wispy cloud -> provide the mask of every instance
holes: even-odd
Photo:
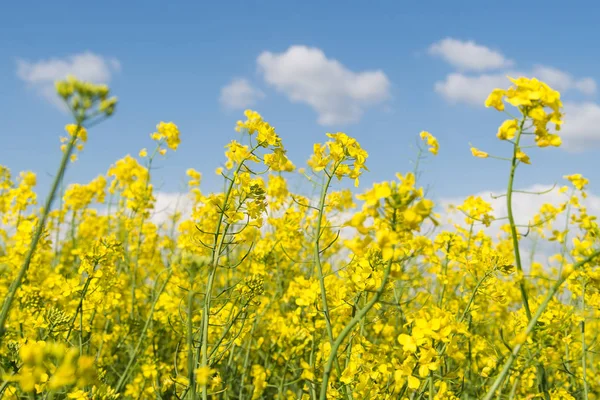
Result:
[[[290,101],[309,105],[318,113],[318,123],[322,125],[332,125],[356,123],[360,120],[366,108],[383,102],[389,98],[390,82],[384,71],[378,70],[355,72],[350,70],[335,59],[328,58],[321,49],[304,46],[292,46],[284,52],[280,53],[264,52],[259,55],[257,62],[259,69],[262,73],[266,82],[280,92],[287,96]]]
[[[257,101],[265,97],[264,93],[250,84],[248,80],[241,78],[234,79],[228,84],[221,89],[219,101],[225,108],[232,109],[243,109],[255,105]]]
[[[79,79],[96,83],[108,83],[112,79],[113,75],[121,70],[120,62],[115,58],[106,58],[88,51],[83,53],[71,55],[64,58],[54,58],[36,61],[31,61],[20,59],[17,60],[17,76],[26,83],[39,95],[43,98],[59,108],[64,109],[61,99],[56,95],[54,87],[54,82],[65,78],[69,75],[74,75]]]
[[[478,44],[473,41],[463,41],[452,38],[446,38],[429,46],[429,53],[440,57],[453,66],[462,70],[480,71],[510,67],[515,63],[508,59],[500,52]]]

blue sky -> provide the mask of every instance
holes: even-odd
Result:
[[[591,179],[590,191],[600,192],[600,170],[597,166],[600,137],[600,108],[596,84],[600,79],[600,54],[595,50],[600,31],[596,26],[600,8],[595,2],[578,2],[576,6],[550,2],[447,2],[347,1],[131,2],[111,1],[96,2],[12,2],[1,5],[5,20],[0,27],[0,108],[2,112],[0,163],[16,171],[32,170],[38,174],[41,193],[45,193],[60,157],[58,138],[69,119],[47,95],[51,78],[73,68],[93,78],[106,81],[119,98],[118,110],[112,119],[92,129],[84,153],[68,172],[67,182],[88,182],[126,154],[136,155],[141,148],[152,146],[149,136],[159,121],[174,121],[181,129],[182,143],[177,153],[170,153],[153,175],[160,191],[175,192],[182,188],[187,167],[203,172],[205,191],[218,188],[214,169],[223,162],[223,146],[237,135],[233,128],[248,104],[276,127],[296,165],[302,166],[311,153],[313,142],[325,141],[325,132],[343,131],[357,138],[370,155],[361,186],[366,189],[371,182],[393,179],[396,172],[412,171],[419,131],[428,130],[440,140],[440,153],[423,164],[423,184],[428,184],[433,198],[459,197],[478,192],[504,189],[509,165],[499,161],[472,158],[468,143],[497,155],[508,155],[509,147],[494,136],[505,115],[484,107],[480,99],[490,86],[510,86],[504,75],[512,72],[545,77],[562,92],[567,114],[563,137],[567,148],[530,151],[532,165],[520,168],[516,184],[521,187],[562,183],[562,175],[578,172]]]

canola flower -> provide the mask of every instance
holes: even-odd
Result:
[[[541,148],[561,145],[562,107],[559,93],[537,79],[520,77],[507,89],[494,89],[484,105],[510,115],[494,134],[509,147],[508,157],[470,146],[473,157],[507,163],[506,216],[496,215],[489,201],[472,195],[454,209],[465,217],[442,230],[435,205],[417,181],[417,171],[396,173],[394,178],[354,192],[337,186],[346,179],[356,185],[368,169],[369,154],[356,139],[342,132],[326,133],[326,142],[315,144],[306,168],[297,168],[287,155],[284,137],[256,111],[248,110],[234,128],[241,136],[225,145],[223,166],[216,170],[224,184],[221,192],[207,193],[202,189],[202,172],[187,169],[190,209],[173,212],[167,222],[155,223],[156,195],[151,173],[153,164],[186,141],[174,122],[159,122],[150,137],[154,144],[116,161],[107,171],[86,184],[70,184],[61,195],[57,189],[66,169],[82,152],[95,123],[114,114],[116,102],[105,85],[93,85],[70,78],[57,84],[57,91],[72,112],[74,123],[66,126],[59,172],[45,204],[38,209],[35,174],[26,170],[14,177],[8,168],[0,166],[0,299],[0,397],[8,399],[449,399],[600,399],[600,362],[596,333],[600,327],[600,232],[596,216],[590,215],[585,202],[588,180],[580,174],[565,175],[561,204],[544,204],[525,227],[516,224],[513,213],[514,178],[518,170],[537,167],[536,160],[525,152],[533,145]],[[521,256],[526,235],[557,250],[548,260]],[[314,197],[292,192],[288,178],[293,173],[309,178],[319,194]],[[433,156],[440,151],[439,141],[425,130],[418,135]],[[484,228],[500,224],[500,236],[490,237]]]

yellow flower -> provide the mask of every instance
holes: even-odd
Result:
[[[64,80],[56,82],[55,87],[57,92],[74,112],[86,112],[91,109],[96,105],[98,106],[98,111],[106,116],[110,116],[114,112],[117,102],[117,97],[108,97],[110,90],[106,85],[80,81],[73,76],[69,76]]]
[[[504,109],[504,104],[502,100],[505,95],[505,91],[501,89],[494,89],[490,95],[488,97],[485,102],[485,106],[489,108],[489,107],[493,107],[499,111],[503,111]]]
[[[201,177],[202,179],[202,174],[194,169],[190,168],[186,170],[186,175],[190,177],[190,181],[188,183],[189,187],[196,187],[200,185]]]
[[[528,337],[527,333],[524,330],[517,335],[516,336],[514,339],[515,344],[524,344]]]
[[[536,136],[535,140],[538,147],[546,147],[551,146],[558,147],[562,144],[562,140],[561,137],[555,134],[547,134],[543,136],[536,135]]]
[[[69,399],[82,400],[88,400],[89,398],[86,392],[80,389],[74,391],[69,393],[67,396]]]
[[[510,140],[514,138],[516,134],[518,127],[518,122],[514,119],[510,119],[512,120],[507,120],[503,122],[503,123],[499,128],[497,133],[497,137],[502,140]]]
[[[420,380],[417,378],[411,375],[409,376],[408,377],[408,387],[411,389],[418,389],[420,386]]]
[[[160,122],[157,126],[157,132],[151,134],[151,139],[158,141],[165,140],[168,147],[173,150],[176,150],[181,142],[180,137],[180,133],[178,127],[172,122]]]
[[[251,110],[245,110],[244,114],[247,118],[246,122],[238,121],[235,129],[239,132],[243,130],[247,130],[248,134],[250,135],[254,134],[257,130],[261,128],[264,123],[262,116],[258,112]]]
[[[198,384],[202,386],[206,386],[208,384],[209,380],[211,377],[216,371],[215,369],[211,369],[210,367],[206,366],[198,368],[195,370],[196,376],[196,380]]]
[[[76,124],[69,124],[65,126],[65,129],[69,135],[69,136],[74,137],[72,136],[77,136],[78,139],[84,142],[86,142],[88,137],[87,135],[87,131],[84,127],[75,125]]]
[[[265,122],[258,129],[257,140],[261,146],[265,147],[270,146],[276,146],[280,144],[281,140],[276,133],[274,128]]]
[[[583,190],[585,187],[589,182],[589,180],[585,178],[580,174],[575,174],[571,175],[567,175],[562,178],[564,178],[568,180],[579,190]]]
[[[486,158],[490,155],[488,153],[480,150],[474,147],[471,147],[471,151],[473,156],[475,157],[482,158]]]
[[[349,384],[353,382],[358,372],[358,367],[356,363],[354,362],[350,362],[343,372],[340,378],[340,382],[344,383],[345,384]]]
[[[405,334],[400,334],[398,337],[398,342],[403,346],[403,350],[406,352],[411,353],[415,353],[417,350],[417,345],[415,341],[412,336]]]
[[[530,161],[529,156],[523,152],[519,150],[518,150],[516,154],[516,158],[520,161],[526,164],[531,164]]]
[[[315,376],[312,370],[312,367],[306,361],[302,360],[300,363],[303,373],[302,371],[301,378],[303,379],[314,380]]]
[[[528,113],[528,116],[534,120],[538,121],[542,121],[546,119],[546,114],[543,107],[541,105],[537,105],[537,106],[530,109]]]
[[[256,364],[251,367],[251,375],[253,378],[254,391],[253,389],[251,400],[256,400],[260,398],[267,386],[267,380],[269,373],[263,366]]]
[[[432,154],[437,155],[439,150],[439,144],[437,138],[436,138],[430,133],[426,131],[422,131],[420,134],[421,139],[422,139],[426,142],[428,146],[430,146],[428,150],[432,153]]]

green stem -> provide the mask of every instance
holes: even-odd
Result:
[[[587,369],[587,356],[586,354],[587,352],[585,334],[585,296],[586,284],[584,281],[582,284],[582,293],[581,308],[582,312],[581,331],[582,353],[582,366],[584,397],[585,400],[588,400],[588,394]]]
[[[50,192],[46,200],[41,217],[37,225],[29,248],[22,265],[10,286],[7,294],[0,312],[0,345],[2,342],[6,329],[5,325],[13,302],[17,291],[29,267],[41,236],[48,216],[57,192],[59,186],[64,176],[73,149],[78,138],[78,134],[82,126],[83,118],[78,118],[78,121],[75,133],[71,138],[65,150],[57,173],[51,187]]]
[[[335,165],[331,174],[327,174],[327,178],[321,193],[318,211],[318,216],[316,222],[316,233],[314,241],[314,261],[317,267],[318,279],[319,281],[322,306],[326,324],[326,328],[330,344],[334,343],[333,333],[330,318],[325,285],[320,252],[320,239],[325,206],[326,196],[333,176],[338,165]]]
[[[493,269],[484,274],[482,278],[478,281],[460,318],[458,321],[459,324],[462,323],[468,314],[478,292],[480,287],[483,283],[493,272]],[[447,343],[444,343],[438,352],[438,358],[441,359],[443,355],[444,355],[448,345]],[[419,397],[423,396],[426,387],[423,383],[419,390]],[[451,339],[454,335],[452,333]]]
[[[330,354],[324,368],[321,388],[319,396],[320,400],[326,400],[328,383],[333,365],[335,359],[337,361],[337,352],[342,343],[352,330],[366,315],[379,300],[383,293],[389,277],[392,263],[392,259],[390,259],[387,264],[383,274],[382,283],[369,302],[361,310],[357,312],[353,318],[343,329],[335,340],[331,348]]]
[[[326,328],[333,354],[333,348],[334,342],[333,331],[331,323],[325,284],[325,277],[323,273],[321,258],[320,239],[322,232],[322,222],[325,211],[325,204],[327,193],[334,175],[341,162],[337,162],[333,167],[331,173],[327,173],[327,178],[322,189],[318,209],[318,215],[316,223],[316,235],[314,241],[314,261],[317,267],[318,278],[320,287],[322,307],[326,324]],[[335,360],[335,364],[338,374],[342,373],[339,361],[336,356]],[[346,389],[344,387],[344,394],[348,397]]]
[[[187,334],[188,356],[188,375],[189,385],[193,388],[188,393],[190,399],[195,399],[196,393],[195,389],[196,385],[194,370],[195,362],[194,356],[193,325],[192,321],[193,315],[193,304],[194,292],[192,287],[193,283],[193,280],[190,280],[190,287],[188,293],[188,309]]]
[[[142,345],[145,338],[146,333],[152,321],[153,314],[155,310],[156,305],[162,293],[166,287],[173,273],[173,269],[169,269],[168,274],[163,284],[157,294],[151,306],[150,311],[135,348],[124,371],[121,375],[119,380],[115,388],[115,392],[119,392],[122,388],[124,384],[130,370],[140,350]]]
[[[434,400],[434,380],[433,371],[430,371],[429,378],[429,400]]]
[[[508,183],[507,194],[507,210],[511,233],[515,257],[515,261],[519,276],[518,278],[522,301],[528,321],[531,321],[532,317],[528,297],[525,278],[523,274],[522,262],[520,253],[519,242],[512,206],[512,199],[515,173],[518,163],[517,154],[519,150],[519,144],[523,131],[523,127],[527,117],[524,115],[520,123],[513,149],[513,156],[511,162],[511,169]],[[550,400],[550,396],[546,384],[546,373],[542,363],[536,362],[538,385],[546,400]]]
[[[509,394],[509,400],[511,400],[515,398],[516,392],[518,388],[520,381],[520,377],[517,377],[513,385]]]
[[[513,155],[511,163],[511,169],[508,183],[507,194],[507,210],[510,226],[511,234],[515,257],[515,261],[519,276],[519,283],[523,304],[528,320],[531,320],[531,311],[529,305],[527,292],[523,275],[523,271],[517,232],[513,213],[512,200],[514,181],[517,164],[518,163],[517,154],[522,131],[526,118],[524,117],[521,122],[516,138],[513,151]]]
[[[140,219],[138,238],[136,249],[135,261],[132,266],[131,279],[131,300],[130,319],[133,321],[135,317],[136,291],[137,283],[137,273],[141,251],[141,247],[143,236],[143,228],[145,221],[145,213],[142,212]],[[147,171],[144,187],[144,196],[145,194],[144,200],[148,201],[151,196],[148,192],[148,190],[151,180],[151,173],[152,163],[154,158],[160,149],[164,139],[163,138],[157,145],[152,155],[148,158]]]
[[[68,341],[69,338],[74,326],[75,322],[80,311],[82,312],[83,304],[88,289],[92,279],[91,275],[87,279],[82,290],[82,291],[78,305],[75,311],[75,313],[70,323],[70,325],[66,336],[65,341]],[[95,268],[95,265],[92,270],[92,272]]]
[[[550,290],[536,311],[531,320],[530,320],[524,333],[526,338],[533,331],[537,322],[554,296],[570,274],[564,274],[562,277],[561,275],[554,285]],[[522,347],[525,341],[515,345],[513,349],[505,363],[501,372],[492,385],[483,400],[491,400],[493,397],[495,392],[500,386],[504,380],[508,375],[511,368]],[[600,249],[591,255],[577,263],[573,267],[573,271],[577,270],[585,264],[600,255]]]
[[[6,380],[5,380],[0,387],[0,396],[2,396],[2,395],[10,383],[10,381]]]
[[[242,160],[237,167],[231,179],[227,188],[215,231],[215,238],[214,243],[215,247],[212,250],[212,256],[209,274],[205,294],[203,307],[202,322],[201,326],[202,330],[200,353],[200,367],[206,367],[208,364],[208,344],[209,318],[212,292],[221,252],[225,237],[225,231],[221,232],[221,228],[225,221],[225,213],[235,182],[235,180],[246,160]],[[208,396],[208,390],[205,385],[202,390],[202,399],[207,400]],[[195,381],[192,385],[192,390],[195,394]],[[250,153],[252,154],[257,147],[253,147]]]
[[[249,359],[249,355],[251,348],[252,340],[256,326],[257,326],[257,322],[255,320],[255,322],[250,333],[250,339],[247,346],[243,364],[242,369],[242,375],[239,390],[239,399],[243,399],[244,387],[245,382],[246,374],[248,370]]]
[[[443,264],[443,268],[442,272],[444,281],[443,280],[442,288],[438,304],[438,306],[441,310],[443,304],[443,300],[445,295],[447,284],[447,275],[449,260],[449,254],[451,246],[451,241],[450,241],[447,246],[445,259]]]

